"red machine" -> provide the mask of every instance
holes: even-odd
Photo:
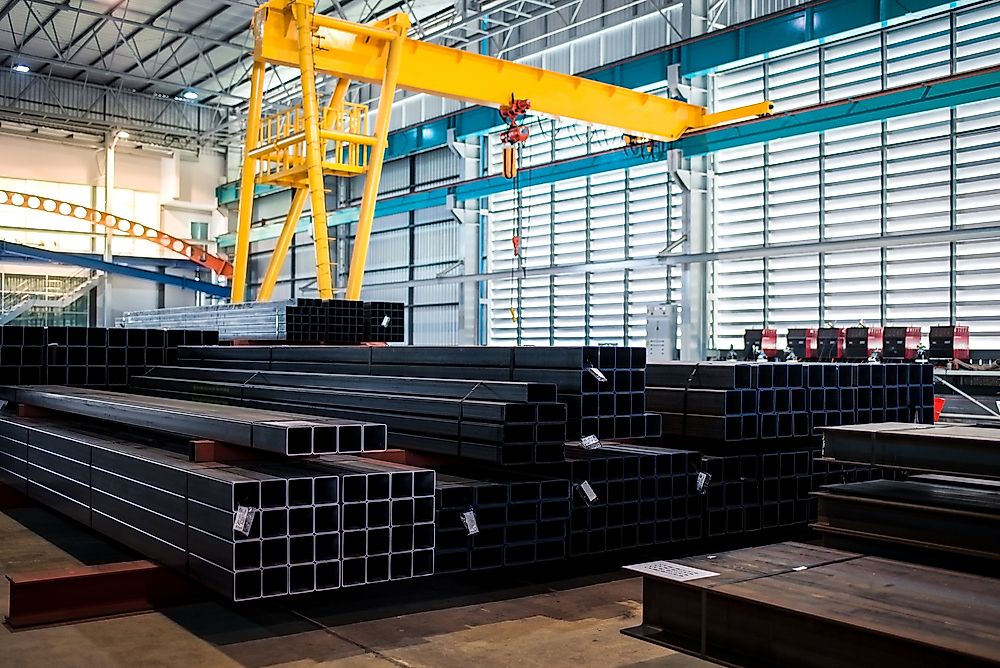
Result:
[[[844,350],[844,356],[848,359],[859,360],[868,359],[874,352],[883,350],[883,328],[877,327],[858,326],[846,329],[846,338]]]
[[[764,328],[762,329],[749,329],[745,330],[744,339],[744,358],[748,360],[755,360],[759,352],[769,359],[776,359],[778,355],[777,330],[772,328]]]
[[[929,354],[932,359],[959,360],[970,360],[969,335],[969,326],[939,326],[930,328],[929,343]]]
[[[805,329],[788,329],[787,340],[788,346],[797,357],[802,360],[817,360],[818,338],[818,330],[814,328],[809,328]]]
[[[820,328],[817,334],[817,358],[821,360],[837,360],[844,357],[846,338],[846,331],[842,328]]]
[[[919,346],[921,342],[922,335],[919,327],[886,327],[883,331],[883,358],[887,360],[912,360],[917,358]]]

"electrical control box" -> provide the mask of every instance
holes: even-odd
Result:
[[[646,334],[647,364],[654,364],[678,360],[677,344],[678,306],[672,302],[647,306]]]

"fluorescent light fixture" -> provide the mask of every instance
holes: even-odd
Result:
[[[12,66],[12,70],[19,73],[26,73],[30,72],[30,66],[23,64],[16,64]]]
[[[187,100],[195,100],[199,98],[199,94],[197,92],[190,90],[186,90],[182,95],[183,98]]]

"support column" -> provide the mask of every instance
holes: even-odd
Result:
[[[708,181],[703,158],[681,158],[671,159],[671,174],[673,183],[681,189],[682,243],[683,254],[700,253],[709,251],[709,204]],[[707,262],[685,264],[681,266],[681,290],[680,359],[684,361],[700,361],[705,359],[707,351],[709,304],[708,295],[709,282]]]
[[[463,273],[475,273],[479,269],[481,226],[483,218],[478,199],[466,202],[457,202],[451,209],[453,216],[460,222],[459,235],[460,260]],[[474,282],[459,283],[459,332],[458,345],[475,345],[479,343],[478,333],[479,311],[479,284]],[[453,129],[449,130],[448,147],[461,158],[462,171],[461,176],[464,181],[479,177],[481,148],[478,138],[469,143],[456,141]]]
[[[114,132],[106,137],[105,161],[104,198],[104,211],[110,214],[113,210],[114,187],[115,177],[115,150],[118,139]],[[104,327],[114,327],[111,305],[112,301],[112,294],[111,275],[106,271],[100,285],[102,285],[103,301],[101,311],[101,321]],[[110,263],[113,259],[112,251],[113,227],[104,226],[104,242],[102,256],[103,261]]]
[[[236,239],[233,259],[234,271],[232,281],[230,302],[239,303],[245,301],[250,247],[250,231],[256,169],[256,160],[250,156],[250,151],[255,148],[259,133],[261,117],[265,67],[264,62],[255,59],[252,68],[246,139],[244,148],[239,195],[239,207]]]
[[[274,249],[257,296],[257,301],[269,301],[272,296],[277,280],[291,244],[309,192],[303,188],[297,188],[293,194],[289,210]]]
[[[682,253],[698,253],[710,250],[712,212],[709,188],[709,159],[703,156],[684,158],[679,153],[671,156],[669,163],[673,183],[681,187],[681,211],[684,239]],[[681,266],[681,320],[679,343],[680,359],[686,361],[700,361],[705,359],[707,352],[711,306],[709,293],[710,287],[710,273],[708,263],[688,263]],[[708,23],[709,4],[707,0],[683,0],[677,27],[683,40],[705,33]],[[674,94],[693,104],[709,106],[708,81],[706,77],[683,80],[677,77],[668,77],[676,87]]]
[[[295,232],[309,194],[305,188],[297,188],[293,195],[290,207],[270,260],[258,294],[258,301],[267,301],[271,299],[279,275],[293,240]],[[323,124],[324,129],[339,129],[335,122],[338,112],[343,106],[349,83],[348,79],[342,78],[338,82],[336,87],[330,98]],[[321,154],[325,154],[325,142],[322,142]]]
[[[362,284],[367,256],[378,190],[387,142],[392,105],[397,83],[405,35],[402,34],[388,42],[385,73],[382,82],[377,113],[374,136],[376,141],[371,150],[356,230],[347,283],[346,298],[350,300],[360,300]]]
[[[318,292],[321,299],[328,300],[333,298],[332,279],[323,172],[324,155],[321,147],[319,106],[316,92],[311,18],[313,7],[313,0],[296,0],[293,9],[298,30],[299,62],[301,78],[306,146],[306,161],[313,227]]]

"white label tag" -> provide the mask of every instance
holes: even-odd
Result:
[[[588,505],[596,501],[598,497],[591,486],[589,482],[585,480],[577,486]]]
[[[381,327],[386,328],[388,327],[391,321],[391,317],[387,315],[386,314],[381,322]]]
[[[233,530],[244,535],[249,535],[257,509],[244,506],[238,506],[234,519]]]
[[[581,440],[581,446],[585,449],[595,449],[601,446],[601,442],[596,435],[590,435],[584,436]]]
[[[710,577],[719,575],[719,573],[696,568],[668,561],[656,561],[626,566],[624,568],[644,575],[682,582]]]
[[[700,493],[705,493],[705,489],[710,482],[711,482],[712,476],[706,472],[698,472],[696,480],[696,491]]]
[[[589,366],[587,369],[599,382],[603,382],[607,381],[606,376],[597,368],[593,366]]]
[[[467,535],[472,536],[478,534],[479,530],[474,511],[471,510],[461,513],[460,520],[467,531]]]

